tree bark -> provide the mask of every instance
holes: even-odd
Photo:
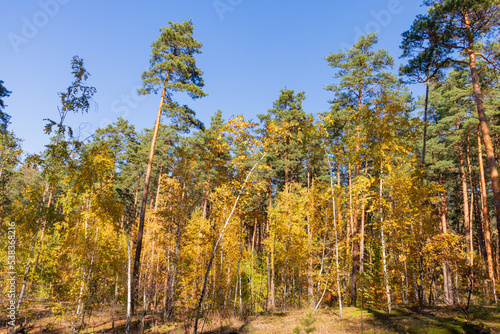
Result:
[[[135,222],[135,221],[137,213],[137,206],[139,190],[140,179],[141,173],[137,173],[137,177],[135,194],[134,201],[133,216],[134,224]]]
[[[155,200],[154,211],[156,214],[158,207],[158,201],[161,188],[161,182],[162,176],[163,166],[160,167],[160,172],[159,172],[157,188]]]

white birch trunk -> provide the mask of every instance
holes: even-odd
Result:
[[[330,172],[331,189],[332,197],[332,201],[333,219],[334,223],[335,245],[336,269],[336,276],[339,304],[339,314],[341,318],[343,316],[342,303],[341,287],[340,280],[339,258],[338,241],[338,235],[336,219],[336,206],[333,185],[333,174],[332,167],[331,163],[329,159],[325,147],[325,155],[327,156]]]
[[[386,259],[386,250],[385,243],[384,228],[383,224],[384,222],[383,218],[382,197],[382,173],[380,176],[380,210],[381,232],[382,254],[383,263],[384,277],[385,286],[387,301],[388,309],[388,313],[392,312],[391,298],[388,280],[387,268]]]
[[[127,246],[128,258],[127,279],[127,316],[126,329],[125,334],[129,334],[130,330],[131,314],[131,301],[132,297],[131,284],[131,261],[130,242],[128,236],[127,237]]]
[[[205,274],[204,283],[198,304],[197,312],[196,316],[193,330],[193,334],[197,334],[198,325],[198,321],[201,314],[201,309],[204,296],[206,291],[206,287],[210,271],[216,252],[218,245],[222,238],[229,222],[234,212],[238,202],[249,178],[259,163],[263,160],[267,153],[264,153],[260,159],[255,164],[247,175],[240,190],[230,213],[230,214],[224,224],[220,234],[214,246],[213,250],[208,266],[207,270]]]

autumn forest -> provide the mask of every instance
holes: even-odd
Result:
[[[283,88],[255,120],[237,113],[226,120],[218,110],[207,125],[198,120],[195,110],[177,101],[182,95],[196,100],[205,96],[203,74],[195,59],[204,49],[195,36],[197,22],[167,23],[151,46],[151,57],[137,94],[156,96],[160,108],[143,113],[154,127],[140,130],[123,117],[95,131],[90,138],[79,138],[65,121],[75,114],[88,114],[98,89],[87,82],[92,72],[78,55],[67,62],[73,81],[59,91],[59,118],[45,120],[44,131],[51,142],[39,154],[24,154],[20,140],[9,127],[9,82],[0,82],[0,201],[2,284],[0,325],[10,333],[92,333],[91,318],[106,313],[107,328],[98,332],[213,333],[209,328],[219,328],[214,319],[262,317],[302,310],[308,314],[297,321],[294,333],[322,330],[311,326],[315,314],[328,314],[329,321],[338,322],[360,310],[386,317],[403,312],[443,309],[459,314],[465,326],[483,326],[486,334],[496,327],[482,324],[472,315],[481,307],[500,316],[497,304],[500,297],[500,183],[498,173],[500,158],[500,4],[498,0],[423,0],[428,13],[417,16],[401,38],[401,67],[388,52],[378,47],[378,34],[366,34],[349,48],[323,56],[332,81],[324,86],[330,95],[330,110],[303,110],[307,92]],[[259,333],[249,325],[233,333]],[[418,333],[410,330],[393,327],[389,333]],[[419,85],[422,97],[410,90]]]

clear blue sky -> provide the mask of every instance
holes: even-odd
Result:
[[[379,47],[387,49],[394,58],[400,57],[401,33],[408,29],[416,15],[425,11],[420,0],[320,0],[312,2],[289,0],[264,1],[260,0],[158,0],[132,1],[25,0],[4,2],[0,17],[0,79],[12,93],[5,101],[7,105],[6,112],[12,116],[11,128],[19,138],[23,139],[23,149],[28,153],[37,153],[43,150],[49,139],[43,132],[44,118],[58,119],[57,107],[59,102],[57,93],[66,89],[71,82],[70,60],[75,55],[82,57],[91,77],[88,83],[97,88],[96,108],[86,115],[68,115],[66,123],[81,131],[81,138],[87,137],[97,128],[115,121],[121,115],[135,125],[137,130],[153,127],[159,100],[158,96],[139,97],[135,91],[141,84],[141,73],[148,68],[151,43],[158,38],[160,27],[168,25],[168,21],[180,22],[193,19],[195,38],[204,44],[197,63],[204,73],[205,89],[209,96],[193,102],[183,95],[176,95],[179,102],[187,102],[197,113],[198,118],[208,125],[211,117],[217,109],[222,110],[225,120],[237,113],[256,120],[256,115],[268,111],[284,87],[298,91],[305,91],[304,110],[316,114],[328,110],[331,93],[324,91],[324,86],[332,82],[333,70],[328,67],[324,57],[331,53],[350,46],[361,34],[378,31],[380,36]]]

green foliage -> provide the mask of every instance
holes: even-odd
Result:
[[[373,50],[374,45],[378,42],[378,38],[377,34],[371,34],[363,36],[348,50],[330,54],[326,59],[329,65],[336,71],[334,77],[341,80],[337,85],[330,84],[325,89],[335,93],[335,100],[331,101],[332,105],[332,110],[339,112],[349,107],[359,111],[360,107],[368,103],[379,93],[387,93],[397,82],[397,78],[387,71],[394,63],[393,58],[389,56],[388,52],[384,50]]]
[[[172,119],[174,125],[180,130],[187,131],[190,126],[202,129],[203,125],[200,121],[195,118],[195,112],[186,105],[182,106],[172,99],[174,92],[186,92],[193,100],[208,95],[203,92],[202,88],[204,84],[202,77],[203,72],[196,66],[195,55],[201,53],[201,48],[202,44],[196,41],[193,37],[193,26],[191,21],[187,21],[182,23],[175,23],[169,22],[170,26],[160,29],[160,37],[156,41],[152,43],[152,55],[150,61],[150,68],[142,74],[143,84],[143,88],[139,89],[138,93],[144,95],[161,91],[166,100],[163,109],[167,116]]]
[[[4,100],[3,99],[10,96],[11,92],[6,89],[3,84],[3,80],[0,80],[0,131],[6,131],[7,125],[9,124],[10,116],[2,110],[6,107]]]
[[[272,180],[272,184],[278,183],[278,189],[283,189],[293,182],[308,184],[311,174],[320,172],[314,169],[318,164],[321,154],[318,137],[313,124],[313,116],[305,112],[302,107],[302,103],[305,99],[304,91],[295,94],[293,90],[282,89],[278,98],[273,104],[273,108],[269,110],[267,114],[258,114],[262,127],[257,132],[270,141],[267,147],[268,156],[266,158],[266,163],[270,167],[266,173],[265,177]]]

